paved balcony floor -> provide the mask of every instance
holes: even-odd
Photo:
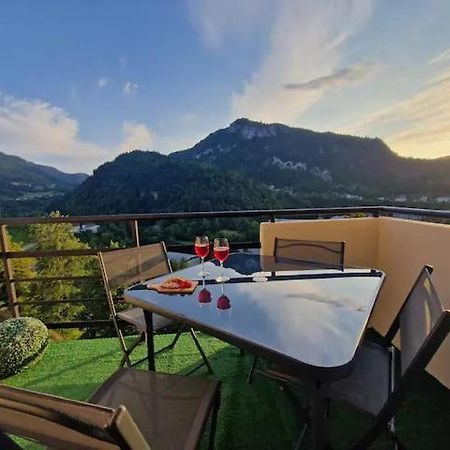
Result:
[[[222,400],[216,444],[217,449],[291,449],[299,429],[295,414],[285,395],[275,383],[256,375],[253,385],[245,384],[251,358],[248,354],[242,357],[237,349],[208,336],[200,335],[201,342],[212,362],[215,372],[213,376],[223,380]],[[22,373],[8,379],[6,383],[13,385],[81,400],[86,399],[95,388],[117,368],[120,356],[116,339],[92,339],[50,343],[45,355],[36,365]],[[448,449],[450,438],[450,392],[427,374],[422,375],[410,393],[398,417],[399,435],[408,449]],[[331,408],[330,438],[334,448],[343,450],[368,422],[366,418],[342,406],[336,405]],[[199,361],[198,354],[189,336],[184,335],[173,351],[157,357],[157,370],[171,373],[181,373]],[[391,449],[392,445],[384,438],[379,438],[374,445],[373,449]],[[156,337],[156,346],[169,343],[171,335]],[[41,448],[28,442],[26,448]],[[206,376],[205,372],[199,371],[197,376]],[[137,350],[144,356],[144,347]]]

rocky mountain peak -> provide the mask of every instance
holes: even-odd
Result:
[[[231,123],[228,129],[228,133],[240,134],[242,138],[249,140],[251,139],[258,138],[277,137],[278,125],[276,124],[267,124],[260,122],[252,121],[248,119],[244,118],[240,118]]]

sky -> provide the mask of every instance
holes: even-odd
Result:
[[[450,155],[450,0],[442,0],[66,0],[0,0],[0,151],[71,172],[89,172],[123,152],[137,148],[168,153],[190,147],[214,130],[226,127],[239,116],[265,122],[278,122],[319,131],[330,131],[382,138],[396,152],[405,156],[432,158]]]

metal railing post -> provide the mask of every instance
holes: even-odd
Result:
[[[4,273],[4,277],[8,300],[9,309],[13,317],[19,317],[19,307],[18,307],[16,290],[13,275],[13,269],[11,261],[7,254],[9,250],[8,245],[7,234],[7,230],[6,225],[0,225],[0,249],[3,263]]]
[[[139,225],[137,220],[133,220],[131,221],[130,222],[131,231],[132,235],[132,239],[136,247],[140,247]]]

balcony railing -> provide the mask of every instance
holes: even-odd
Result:
[[[3,262],[4,283],[6,287],[8,308],[13,316],[19,316],[21,303],[17,299],[16,286],[20,283],[45,283],[57,281],[68,282],[85,280],[100,279],[100,275],[35,277],[25,278],[15,276],[12,261],[21,258],[43,258],[92,257],[100,251],[109,251],[111,248],[48,250],[31,250],[11,251],[8,247],[6,236],[8,226],[12,227],[39,224],[51,224],[60,223],[83,224],[127,223],[131,229],[132,245],[139,246],[141,242],[139,231],[142,224],[154,223],[162,220],[170,222],[181,220],[216,219],[237,218],[258,219],[262,221],[275,222],[279,219],[324,219],[340,216],[370,216],[374,217],[395,216],[413,220],[442,221],[450,220],[450,210],[436,210],[383,206],[362,206],[360,207],[350,207],[295,209],[261,210],[170,213],[146,214],[97,215],[83,216],[5,218],[0,218],[0,256]],[[111,322],[106,319],[46,323],[49,328],[77,328],[105,326]],[[64,299],[45,300],[45,305],[69,303],[88,304],[93,302],[106,301],[102,298]],[[178,244],[166,242],[168,250],[188,253],[192,252],[192,245]],[[258,248],[260,242],[231,242],[232,249]],[[43,302],[35,301],[26,301],[26,307],[36,306]]]

